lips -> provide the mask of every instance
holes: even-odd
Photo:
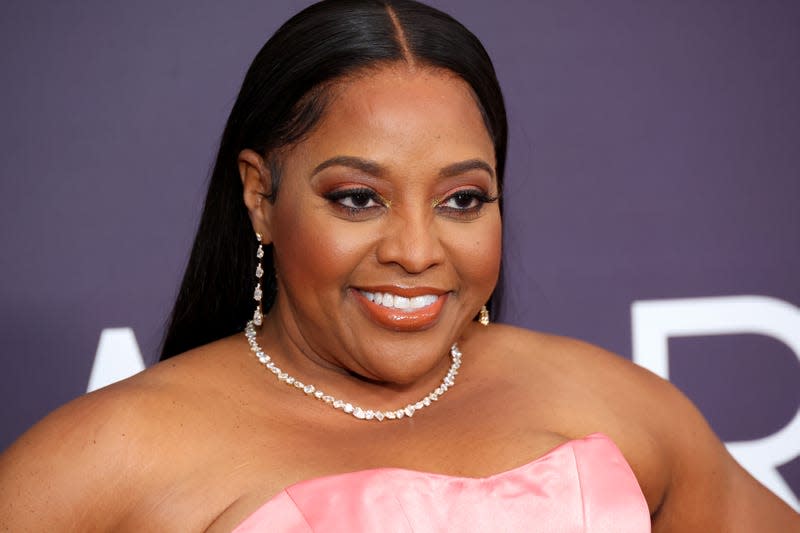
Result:
[[[356,299],[369,318],[380,325],[396,331],[414,331],[427,329],[435,324],[448,297],[448,293],[438,289],[423,287],[408,288],[388,287],[357,289],[352,291]]]
[[[360,291],[369,301],[386,307],[408,312],[426,307],[436,302],[439,296],[432,294],[421,295],[419,296],[407,297],[389,292],[379,292]]]

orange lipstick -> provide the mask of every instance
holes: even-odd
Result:
[[[383,327],[397,331],[418,331],[427,329],[436,323],[448,296],[448,292],[428,287],[401,288],[401,287],[388,286],[386,287],[374,287],[351,290],[355,298],[369,318]],[[380,294],[388,294],[408,299],[419,297],[435,297],[435,301],[422,307],[389,307],[377,302],[372,298],[368,298],[365,292],[375,295]]]

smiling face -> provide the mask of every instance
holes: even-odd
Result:
[[[277,301],[266,318],[266,326],[287,347],[367,378],[401,384],[410,383],[446,362],[448,350],[490,295],[498,278],[501,250],[501,225],[493,145],[468,84],[446,71],[397,65],[370,72],[337,84],[321,122],[303,141],[284,154],[280,191],[274,204],[259,199],[269,176],[253,177],[258,167],[252,152],[241,157],[246,199],[255,229],[273,243],[278,282]]]

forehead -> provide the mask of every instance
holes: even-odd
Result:
[[[455,161],[477,158],[483,159],[491,165],[495,165],[494,147],[471,89],[462,79],[445,70],[429,68],[411,68],[403,64],[365,72],[336,84],[331,89],[331,98],[319,124],[299,147],[308,163],[342,155],[365,157],[389,165],[394,162],[405,164],[447,165]]]

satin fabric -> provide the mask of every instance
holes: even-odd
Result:
[[[567,442],[528,464],[486,478],[469,478],[428,473],[396,468],[379,468],[311,479],[290,486],[266,503],[236,528],[233,533],[276,532],[398,532],[523,532],[642,533],[651,531],[648,506],[632,470],[609,437],[595,433],[584,438]]]

